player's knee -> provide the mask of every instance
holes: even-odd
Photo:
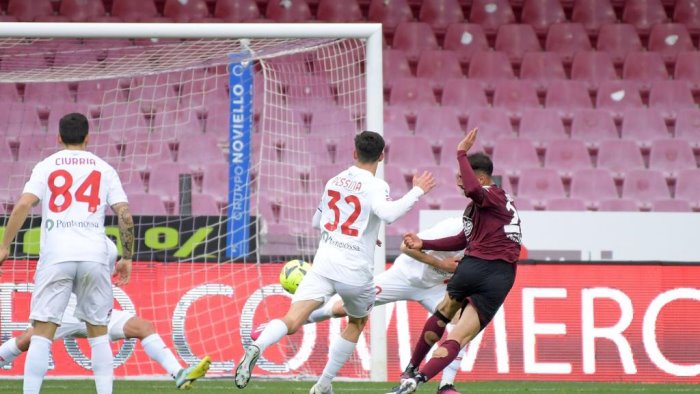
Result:
[[[356,318],[350,317],[348,320],[348,324],[352,324],[356,326],[360,329],[362,329],[366,324],[369,318],[369,316],[364,316],[366,317]]]

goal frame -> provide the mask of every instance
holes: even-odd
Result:
[[[6,22],[0,24],[0,37],[15,38],[130,38],[218,39],[311,38],[353,38],[366,40],[365,56],[366,128],[383,135],[382,25],[377,23],[367,23],[347,24],[333,23],[293,24],[289,23],[271,24],[181,23],[62,23],[40,22],[32,23]],[[370,338],[371,360],[370,381],[387,381],[387,352],[385,307],[379,306],[374,308],[371,315]],[[384,271],[386,262],[386,253],[384,247],[375,248],[374,261],[375,274]],[[385,239],[385,226],[381,224],[378,238],[384,245]],[[379,164],[376,176],[383,179],[383,163]]]

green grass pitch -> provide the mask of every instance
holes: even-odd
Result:
[[[700,393],[700,387],[696,385],[595,383],[546,382],[460,382],[457,387],[466,394],[483,393],[541,393],[545,394],[574,393],[610,394],[631,393]],[[238,390],[231,380],[210,380],[197,382],[189,394],[237,393],[244,394],[267,393],[283,394],[290,393],[307,393],[313,383],[309,382],[252,381],[245,390]],[[171,381],[125,381],[119,380],[114,383],[114,394],[127,393],[177,393]],[[71,394],[94,393],[94,383],[90,381],[49,380],[44,382],[42,394]],[[371,393],[382,394],[392,387],[393,383],[347,382],[335,382],[334,387],[335,394],[350,393]],[[17,380],[0,380],[0,393],[21,393],[22,382]],[[436,393],[436,383],[431,383],[418,390],[419,394]]]

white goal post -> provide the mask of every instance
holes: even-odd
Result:
[[[133,39],[281,39],[361,39],[365,44],[365,123],[365,128],[383,134],[382,28],[380,24],[367,23],[357,24],[226,24],[214,23],[210,24],[136,23],[0,23],[0,39],[51,39],[62,38]],[[370,379],[374,381],[387,381],[387,360],[386,319],[384,307],[375,307],[371,317],[371,358]],[[375,273],[385,270],[386,255],[384,246],[375,249]],[[385,231],[382,225],[378,239],[384,243]],[[380,165],[376,176],[383,177],[383,165]]]

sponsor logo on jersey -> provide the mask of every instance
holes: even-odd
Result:
[[[77,220],[62,220],[58,219],[54,222],[49,219],[47,222],[47,232],[54,228],[54,223],[56,229],[69,229],[73,228],[90,229],[100,229],[101,227],[100,223],[96,221],[89,221],[85,220],[81,221]]]
[[[326,243],[333,247],[360,252],[360,246],[346,242],[341,241],[334,239],[330,233],[324,230],[321,235],[321,242]]]
[[[46,222],[45,227],[46,225],[46,230],[50,232],[54,227],[55,225],[53,220],[49,219],[47,219]]]

